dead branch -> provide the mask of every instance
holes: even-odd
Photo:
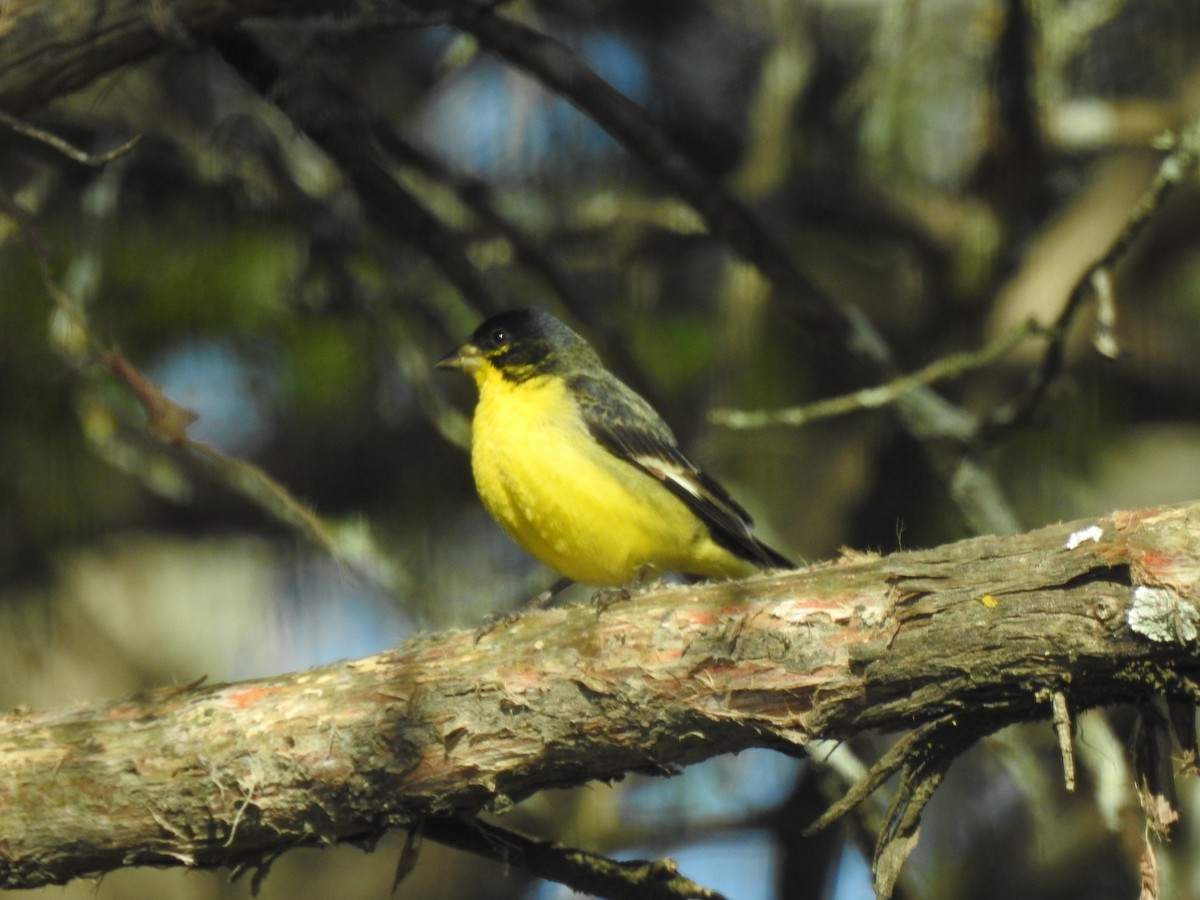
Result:
[[[1077,280],[1055,322],[1051,325],[1046,348],[1039,363],[1031,372],[1023,392],[1010,403],[992,412],[980,434],[985,437],[1028,421],[1040,405],[1050,388],[1062,375],[1066,365],[1067,340],[1074,320],[1089,300],[1095,300],[1097,315],[1093,343],[1098,352],[1109,358],[1117,358],[1118,350],[1115,334],[1116,306],[1112,283],[1114,271],[1152,220],[1169,194],[1187,178],[1194,176],[1200,153],[1200,121],[1193,121],[1179,131],[1168,136],[1164,147],[1167,151],[1152,182],[1132,211],[1125,225],[1105,250]]]

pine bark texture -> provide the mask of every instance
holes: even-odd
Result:
[[[889,557],[855,556],[792,573],[642,593],[604,609],[578,606],[534,612],[475,641],[471,631],[424,635],[387,654],[239,684],[184,686],[72,709],[10,715],[0,720],[0,887],[31,887],[136,864],[203,866],[234,865],[294,846],[364,839],[427,817],[503,808],[535,792],[645,770],[664,772],[722,753],[760,746],[797,750],[812,738],[845,738],[869,730],[899,731],[949,716],[969,735],[1052,714],[1051,694],[1063,693],[1075,709],[1166,693],[1196,697],[1200,504],[1128,512],[1006,537],[986,537]]]

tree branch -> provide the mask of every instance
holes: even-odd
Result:
[[[601,897],[629,898],[633,900],[726,900],[722,895],[697,885],[681,875],[672,860],[647,861],[643,860],[619,861],[547,841],[531,839],[476,819],[470,822],[459,819],[441,817],[427,820],[422,827],[425,835],[438,842],[508,865],[517,866],[547,879],[568,885],[578,892]]]
[[[88,6],[85,13],[74,0],[43,0],[12,5],[0,14],[0,57],[6,61],[0,69],[0,109],[16,116],[85,86],[98,77],[170,45],[186,44],[194,36],[205,35],[252,16],[286,12],[293,15],[314,7],[283,0],[244,0],[238,3],[214,3],[209,0],[117,0]],[[340,0],[326,0],[319,6],[329,12],[349,5]]]
[[[925,551],[851,559],[746,581],[652,590],[604,611],[575,607],[532,613],[476,642],[469,631],[422,636],[391,652],[295,674],[235,684],[170,688],[124,700],[3,718],[0,727],[0,887],[32,887],[137,864],[207,867],[249,864],[293,846],[370,839],[383,830],[441,816],[502,809],[540,790],[616,778],[630,771],[666,772],[726,752],[764,745],[794,752],[811,740],[950,721],[959,735],[983,735],[1011,722],[1048,717],[1043,688],[1063,692],[1075,709],[1149,697],[1159,691],[1196,697],[1200,503],[1139,511],[1002,538],[979,538]],[[900,825],[892,837],[915,836],[915,815],[952,757],[917,742],[900,765],[915,788],[892,804]]]
[[[1135,207],[1121,230],[1098,258],[1092,262],[1075,283],[1055,322],[1050,326],[1047,345],[1040,361],[1030,374],[1023,392],[1011,402],[993,411],[981,432],[981,437],[990,438],[999,430],[1008,429],[1028,421],[1065,369],[1068,336],[1076,316],[1090,299],[1096,301],[1097,319],[1093,343],[1098,352],[1110,358],[1116,358],[1118,354],[1114,328],[1116,315],[1113,281],[1114,271],[1152,220],[1169,194],[1187,177],[1194,176],[1200,153],[1200,120],[1195,120],[1167,138],[1166,153],[1152,182]]]

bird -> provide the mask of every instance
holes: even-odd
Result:
[[[486,509],[519,546],[565,578],[555,588],[573,581],[600,587],[621,587],[670,573],[708,579],[737,579],[765,569],[795,568],[791,561],[753,535],[751,518],[721,485],[684,455],[673,432],[648,402],[610,372],[587,340],[546,311],[519,308],[495,315],[479,325],[463,344],[434,365],[470,375],[479,389],[472,421],[471,463],[476,489]]]

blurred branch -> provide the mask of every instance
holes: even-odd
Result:
[[[856,357],[874,367],[890,365],[887,348],[868,321],[839,304],[816,285],[793,261],[748,207],[737,200],[720,182],[689,157],[686,150],[667,135],[653,120],[646,110],[607,83],[562,42],[516,21],[486,12],[471,10],[457,12],[453,23],[477,39],[481,46],[528,73],[565,98],[612,135],[666,185],[680,195],[702,215],[711,234],[729,244],[737,253],[758,267],[805,322],[835,331]]]
[[[100,76],[158,50],[226,28],[249,17],[272,14],[294,15],[315,10],[335,11],[353,8],[353,0],[325,0],[305,5],[291,0],[247,0],[234,4],[200,0],[119,0],[91,5],[83,15],[76,0],[37,0],[4,5],[0,18],[0,109],[16,116],[85,86]]]
[[[1004,0],[1003,24],[993,43],[987,76],[995,106],[992,123],[995,135],[985,159],[981,161],[980,179],[989,185],[993,208],[1004,220],[1008,246],[1016,248],[1026,244],[1032,231],[1052,213],[1054,208],[1053,175],[1049,170],[1038,87],[1044,82],[1038,13],[1044,8],[1034,0]]]
[[[952,759],[977,738],[1015,721],[1052,718],[1042,690],[1059,691],[1078,709],[1124,701],[1142,703],[1162,690],[1196,702],[1200,506],[1199,502],[1055,526],[1013,537],[978,538],[924,551],[852,558],[767,578],[656,589],[603,612],[577,607],[531,612],[477,641],[470,631],[423,636],[380,656],[240,684],[175,687],[124,700],[0,718],[5,793],[0,796],[0,887],[33,887],[133,865],[257,866],[292,847],[369,840],[387,828],[424,825],[426,835],[462,842],[464,832],[436,817],[505,809],[535,792],[647,770],[663,772],[726,752],[761,746],[793,753],[819,739],[843,739],[872,730],[912,732],[866,776],[854,799],[864,797],[893,770],[904,773],[877,851],[879,884],[885,889],[915,841],[921,809]],[[1157,766],[1154,789],[1165,794],[1170,774]]]
[[[914,51],[916,26],[921,4],[918,0],[897,0],[882,6],[872,39],[871,53],[854,92],[863,102],[860,130],[860,143],[870,169],[881,170],[895,157],[904,115],[903,102],[911,87],[909,81],[910,68],[919,65],[920,56]]]
[[[702,215],[710,232],[759,269],[773,285],[776,297],[804,324],[829,332],[845,354],[845,365],[857,368],[863,381],[889,379],[899,375],[889,347],[869,319],[856,307],[841,303],[816,286],[753,212],[656,125],[646,110],[608,84],[564,44],[516,21],[486,12],[471,10],[457,12],[453,23],[476,38],[480,44],[563,96],[608,132]],[[1018,529],[1017,520],[990,468],[971,456],[960,436],[978,429],[977,419],[920,385],[902,396],[895,405],[901,422],[929,454],[970,528],[979,533],[1009,533]]]
[[[1041,326],[1032,320],[979,350],[946,355],[913,373],[901,376],[885,384],[798,407],[761,411],[750,411],[731,409],[713,409],[708,416],[713,423],[735,429],[761,428],[775,426],[798,427],[817,420],[885,406],[894,403],[916,388],[964,375],[972,371],[987,367],[1002,358],[1026,340],[1043,334]]]
[[[509,306],[484,279],[468,256],[466,237],[448,226],[381,167],[371,145],[369,123],[351,117],[327,127],[299,120],[299,124],[345,173],[374,223],[384,231],[422,250],[472,305],[488,314],[496,313]],[[296,110],[284,110],[294,115]]]
[[[563,310],[590,327],[592,333],[599,336],[606,353],[643,393],[653,398],[653,390],[624,341],[615,338],[608,323],[572,291],[566,272],[520,227],[496,208],[490,185],[480,179],[455,172],[402,137],[388,124],[362,109],[337,86],[326,82],[319,89],[328,92],[323,104],[314,102],[311,91],[296,104],[274,89],[281,73],[274,60],[251,39],[231,32],[214,39],[213,44],[239,76],[292,119],[343,172],[359,196],[368,217],[376,228],[422,250],[476,310],[490,315],[514,304],[499,295],[470,259],[469,245],[473,237],[449,227],[386,167],[407,166],[448,188],[480,221],[507,240],[518,261],[542,280]],[[342,116],[331,122],[317,121],[304,113],[307,108],[322,106],[342,110]],[[455,444],[457,428],[448,428],[440,415],[433,415],[434,425]]]
[[[394,589],[399,575],[393,563],[378,552],[373,541],[356,528],[339,528],[328,523],[275,479],[254,464],[226,454],[188,436],[187,429],[199,418],[195,412],[172,401],[128,359],[96,338],[89,324],[84,304],[61,287],[52,272],[49,252],[34,228],[31,214],[0,189],[0,213],[15,223],[17,232],[35,260],[41,280],[64,322],[57,330],[56,350],[66,363],[91,373],[106,369],[131,392],[146,415],[145,426],[133,425],[134,432],[143,433],[192,469],[200,468],[210,479],[253,503],[272,518],[319,546],[356,575],[387,589]],[[153,490],[155,473],[145,465],[125,468],[130,474],[147,482]],[[111,428],[103,430],[105,442],[121,440]],[[112,447],[104,447],[105,456],[113,461]]]
[[[344,173],[374,225],[383,232],[421,249],[474,308],[492,314],[506,307],[469,259],[466,237],[445,224],[382,167],[373,144],[374,134],[384,134],[371,115],[327,80],[318,86],[324,95],[317,100],[309,94],[318,87],[309,85],[308,93],[300,97],[278,97],[280,107]],[[249,84],[266,97],[271,95],[281,73],[276,62],[247,36],[228,31],[212,42],[225,61]]]
[[[385,154],[396,162],[413,168],[449,188],[467,208],[473,212],[482,224],[500,234],[511,246],[518,261],[537,274],[562,306],[573,312],[580,306],[572,295],[566,272],[545,254],[530,235],[498,211],[495,205],[491,186],[481,179],[452,171],[439,160],[415,146],[378,122],[371,130],[371,137]]]
[[[1178,132],[1168,136],[1163,143],[1169,151],[1162,161],[1153,181],[1132,211],[1124,227],[1101,256],[1087,268],[1073,287],[1062,310],[1050,330],[1046,349],[1038,365],[1031,373],[1024,390],[1013,402],[994,411],[983,427],[987,434],[1026,423],[1041,403],[1050,387],[1064,372],[1067,339],[1074,319],[1089,299],[1097,302],[1097,323],[1092,342],[1099,353],[1114,359],[1118,352],[1114,331],[1116,310],[1112,283],[1116,267],[1159,210],[1167,195],[1189,175],[1194,175],[1200,155],[1200,119]]]

